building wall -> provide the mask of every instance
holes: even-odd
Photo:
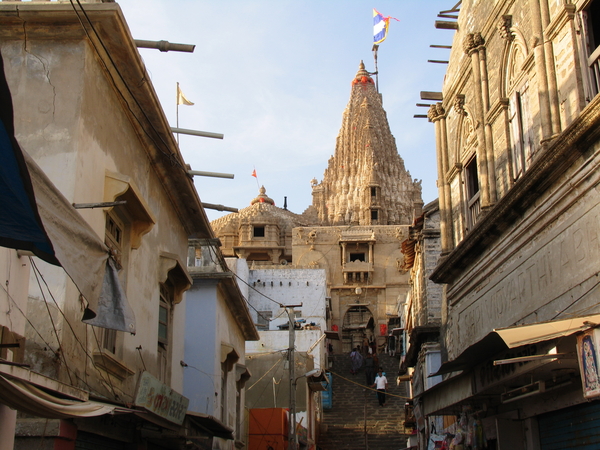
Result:
[[[397,312],[398,298],[404,298],[409,288],[409,276],[404,266],[404,256],[401,251],[401,244],[408,235],[408,226],[354,226],[352,227],[311,227],[294,229],[293,254],[294,264],[298,267],[316,267],[324,269],[327,274],[327,288],[331,298],[331,313],[330,324],[342,331],[346,314],[350,308],[360,305],[366,307],[373,318],[373,333],[379,344],[383,344],[386,334],[381,334],[381,326],[387,327],[390,316],[396,316]],[[370,271],[369,279],[344,279],[344,269],[351,270],[352,265],[348,264],[349,255],[355,247],[367,256],[369,244],[372,246],[372,261],[364,261]],[[337,351],[350,351],[351,347],[357,345],[359,336],[362,344],[362,331],[357,331],[353,337],[345,336],[345,341],[333,343]],[[342,243],[345,243],[347,250],[347,261],[342,263]]]
[[[486,179],[485,167],[479,166],[482,220],[501,223],[497,238],[474,258],[465,260],[458,276],[441,277],[447,283],[448,337],[447,348],[450,359],[494,328],[555,318],[591,305],[585,287],[591,288],[592,269],[598,262],[593,249],[597,246],[596,219],[598,204],[595,191],[598,163],[597,144],[589,139],[582,154],[545,176],[543,188],[528,192],[526,187],[553,155],[552,146],[566,145],[564,132],[570,127],[586,126],[596,115],[582,119],[581,114],[585,106],[586,72],[581,70],[580,27],[579,11],[585,2],[576,2],[570,6],[548,1],[549,13],[548,17],[536,2],[523,1],[487,3],[463,1],[444,87],[443,115],[433,117],[437,133],[445,133],[448,145],[438,148],[448,168],[439,184],[441,199],[448,191],[450,204],[444,204],[442,214],[447,214],[445,222],[451,231],[443,236],[446,253],[459,253],[462,241],[471,241],[476,225],[468,226],[464,184],[465,173],[461,169],[473,155],[483,160],[482,146],[494,157],[487,159],[487,169],[491,169]],[[511,124],[511,110],[514,106],[514,92],[525,84],[527,94],[522,93],[521,102],[527,102],[529,113],[524,119],[532,156],[521,175],[515,167],[515,134]],[[500,208],[509,205],[515,195],[523,196],[519,206],[500,214]],[[474,60],[487,76],[487,83],[478,83]],[[545,46],[538,39],[541,28],[549,41]],[[556,90],[552,91],[552,76],[556,77]]]
[[[278,301],[284,305],[303,305],[293,309],[300,318],[304,319],[306,324],[314,323],[324,331],[327,327],[325,316],[326,277],[324,271],[319,269],[297,269],[280,267],[276,269],[253,269],[249,271],[248,284],[251,286],[248,299],[252,307],[250,311],[255,323],[258,323],[258,311],[271,311],[272,319],[269,324],[269,330],[279,330],[278,325],[289,323],[289,318],[284,309],[279,307]]]
[[[23,150],[30,154],[69,201],[75,203],[89,203],[112,201],[122,193],[112,189],[115,183],[127,186],[128,204],[124,206],[78,210],[100,237],[104,241],[107,212],[113,213],[124,222],[121,280],[136,318],[137,332],[134,336],[118,331],[116,350],[108,358],[120,367],[121,375],[101,367],[94,355],[100,352],[103,330],[81,323],[84,306],[78,291],[62,269],[35,261],[43,280],[32,275],[27,312],[35,329],[27,328],[28,361],[34,370],[113,400],[133,402],[138,373],[146,369],[159,379],[160,356],[158,346],[159,285],[177,272],[177,295],[172,305],[167,350],[168,368],[163,380],[175,390],[182,390],[183,370],[179,362],[183,357],[184,306],[181,302],[186,283],[184,266],[189,225],[174,204],[172,193],[164,188],[169,176],[160,171],[160,165],[149,157],[149,150],[141,135],[140,124],[130,120],[131,111],[126,108],[116,86],[98,60],[79,23],[69,26],[67,19],[60,34],[51,34],[53,14],[66,14],[61,5],[53,4],[40,13],[35,25],[29,21],[28,9],[37,5],[25,5],[19,31],[9,32],[10,19],[2,15],[7,36],[0,43],[7,79],[14,103],[15,135]],[[147,112],[157,124],[167,122],[155,98],[142,100],[152,105]],[[140,59],[130,58],[124,80],[139,68]],[[123,16],[109,8],[104,17],[119,23]],[[194,192],[190,181],[189,192],[178,192],[182,197]],[[122,45],[127,46],[127,36],[119,36]],[[20,38],[27,29],[27,46]],[[188,196],[188,203],[194,203],[194,197]],[[46,293],[45,282],[53,297]],[[126,26],[119,29],[126,35]],[[60,348],[60,357],[54,353]],[[44,343],[37,332],[44,336]]]

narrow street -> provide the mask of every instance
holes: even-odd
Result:
[[[406,448],[407,435],[404,434],[403,420],[406,389],[396,383],[398,360],[387,355],[380,355],[380,363],[388,379],[388,391],[385,406],[379,407],[375,390],[365,389],[365,378],[364,367],[355,375],[350,374],[350,359],[347,354],[334,355],[334,362],[331,372],[333,376],[333,409],[325,409],[322,430],[318,445],[321,450],[398,450]]]

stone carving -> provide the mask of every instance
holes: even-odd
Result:
[[[362,62],[352,84],[350,100],[343,114],[341,130],[337,139],[335,153],[329,161],[322,180],[320,184],[313,184],[313,206],[317,211],[320,225],[408,224],[412,214],[414,199],[420,196],[412,182],[412,178],[398,153],[394,137],[392,136],[380,96],[370,75]],[[407,213],[390,215],[387,211],[410,211]],[[378,186],[373,194],[374,186]]]
[[[498,24],[497,28],[501,37],[506,40],[509,41],[513,39],[513,36],[510,30],[512,26],[512,15],[504,15],[501,19],[499,24]]]
[[[483,38],[479,32],[474,32],[476,33],[471,33],[466,35],[463,41],[463,49],[466,54],[470,54],[472,51],[476,50],[481,46],[483,46],[485,42]]]
[[[432,122],[433,122],[438,119],[443,117],[445,114],[445,110],[443,107],[441,102],[438,102],[438,103],[431,105],[428,111],[428,119]]]
[[[458,94],[455,99],[454,104],[454,109],[456,113],[463,116],[467,114],[464,108],[465,102],[465,95],[463,94]]]

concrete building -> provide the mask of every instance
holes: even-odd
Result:
[[[597,354],[590,347],[597,347],[598,299],[598,226],[599,140],[600,100],[598,94],[598,21],[600,5],[597,0],[554,1],[526,0],[486,2],[463,0],[457,20],[450,25],[456,30],[442,92],[444,100],[431,107],[428,113],[436,131],[443,259],[432,274],[432,281],[446,285],[442,319],[444,364],[437,373],[446,379],[419,396],[418,404],[423,417],[460,415],[455,430],[466,432],[471,425],[484,428],[487,443],[498,449],[526,449],[571,448],[597,441],[595,412],[600,410],[595,387]]]
[[[323,389],[324,373],[327,368],[326,342],[338,333],[327,333],[326,328],[326,272],[321,269],[297,269],[286,267],[263,268],[249,270],[248,287],[248,302],[259,331],[259,340],[246,343],[246,363],[250,371],[261,375],[248,390],[246,406],[251,411],[260,408],[288,408],[295,403],[296,420],[301,448],[311,448],[317,441],[322,412],[320,393]],[[294,331],[290,331],[290,320],[294,321]],[[293,371],[288,370],[293,363]],[[289,348],[295,348],[291,354]]]
[[[193,283],[186,296],[186,315],[184,357],[180,364],[185,368],[183,394],[189,399],[188,414],[214,434],[205,437],[203,444],[206,448],[233,449],[246,448],[248,430],[247,415],[245,411],[245,384],[251,376],[245,361],[245,342],[259,339],[258,333],[250,314],[236,276],[249,272],[244,259],[233,259],[228,262],[234,265],[232,272],[216,246],[216,240],[206,240],[191,239],[188,266]]]
[[[400,380],[409,384],[410,399],[406,402],[405,413],[405,427],[416,431],[416,437],[424,449],[432,421],[437,429],[443,429],[443,421],[436,417],[430,416],[427,422],[418,414],[420,420],[417,422],[414,411],[414,398],[441,381],[441,376],[430,377],[430,375],[438,371],[441,364],[441,354],[440,331],[442,315],[443,293],[442,286],[430,280],[430,276],[438,264],[441,251],[439,202],[435,200],[423,208],[423,214],[414,221],[409,233],[409,237],[402,245],[402,250],[405,256],[405,266],[410,272],[411,288],[405,300],[398,305],[401,322],[398,332],[402,331],[402,340],[397,351],[400,358]],[[393,335],[396,330],[391,330]]]
[[[0,268],[3,288],[0,293],[2,344],[0,356],[0,449],[17,448],[36,448],[47,445],[56,448],[205,448],[206,441],[217,437],[213,448],[233,448],[233,433],[239,433],[239,415],[229,416],[236,408],[236,389],[248,373],[238,369],[236,356],[243,355],[243,340],[257,336],[234,282],[217,279],[226,269],[197,284],[212,284],[205,302],[211,306],[220,329],[211,338],[211,349],[201,341],[187,343],[186,327],[197,311],[197,297],[189,305],[184,292],[197,282],[187,273],[188,237],[211,241],[214,237],[191,178],[121,11],[115,2],[79,2],[75,9],[69,2],[0,2],[1,102],[3,162],[8,154],[22,159],[10,175],[21,174],[34,223],[42,223],[41,233],[30,242],[22,235],[31,234],[18,208],[8,208],[9,189],[3,189],[1,236]],[[207,410],[198,406],[189,415],[186,380],[196,355],[205,351],[217,360],[225,353],[226,374],[216,369],[211,375],[223,380],[216,405]],[[10,226],[10,219],[17,220],[16,235],[3,234]],[[213,420],[202,415],[218,414],[226,430]]]

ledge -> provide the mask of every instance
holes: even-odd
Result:
[[[123,381],[127,377],[135,374],[135,371],[130,369],[125,363],[116,358],[112,353],[105,351],[101,352],[94,352],[92,356],[94,363],[102,368],[107,372],[114,376],[121,381]]]

